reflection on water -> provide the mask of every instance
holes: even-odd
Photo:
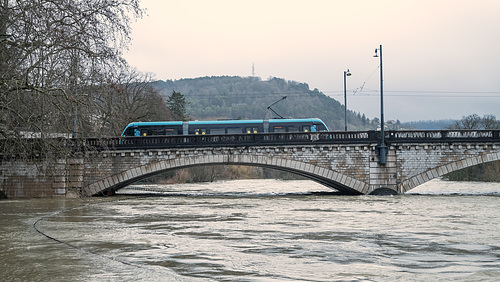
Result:
[[[231,281],[341,281],[434,280],[472,280],[495,281],[500,275],[500,222],[498,212],[500,205],[500,184],[432,181],[406,195],[388,197],[366,196],[337,196],[321,185],[308,181],[240,180],[202,184],[132,186],[121,191],[122,196],[81,200],[41,199],[0,202],[3,223],[0,229],[2,252],[2,271],[7,280],[112,281],[127,280],[187,281],[200,280]],[[33,226],[37,219],[36,229],[64,243],[59,243],[38,234]]]

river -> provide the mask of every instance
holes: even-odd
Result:
[[[238,180],[201,184],[129,186],[114,197],[82,199],[29,199],[0,201],[0,278],[5,281],[289,281],[500,281],[500,183],[448,182],[434,179],[404,195],[392,196],[337,196],[321,185],[307,181],[253,180]]]

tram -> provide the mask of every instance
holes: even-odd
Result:
[[[302,119],[280,119],[258,120],[222,120],[200,121],[185,121],[139,122],[130,123],[123,131],[122,136],[151,136],[174,135],[204,135],[213,134],[217,135],[224,134],[246,134],[269,133],[292,132],[317,132],[328,131],[328,128],[322,120],[317,118],[306,118]]]

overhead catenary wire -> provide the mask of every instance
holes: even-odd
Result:
[[[399,97],[406,97],[429,98],[500,98],[500,91],[443,91],[421,90],[391,90],[385,91],[384,96]],[[357,96],[370,96],[373,94],[377,95],[379,94],[378,90],[369,89],[362,94],[358,94]],[[343,94],[339,93],[337,94],[333,94],[327,95],[331,97],[338,96],[342,96]]]
[[[412,94],[384,94],[384,96],[399,97],[413,97],[430,98],[428,97],[437,98],[500,98],[500,91],[468,91],[438,90],[385,90],[384,93],[414,93]],[[379,69],[381,65],[378,65],[374,70],[364,81],[361,86],[356,88],[352,90],[348,90],[348,95],[350,91],[352,96],[356,95],[358,91],[361,92],[365,90],[362,96],[370,96],[370,93],[379,94],[379,90],[365,89],[365,85],[370,79]],[[342,96],[345,94],[340,90],[338,91],[325,91],[325,93],[336,93],[325,96],[333,97]],[[459,94],[498,94],[496,95],[457,95]],[[446,94],[455,94],[453,95],[444,95]]]
[[[368,77],[362,84],[361,86],[352,91],[354,96],[357,92],[359,90],[360,92],[363,91],[364,87],[367,82],[377,71],[380,67],[380,65],[377,66],[377,67]]]
[[[432,97],[441,98],[500,98],[500,91],[458,91],[448,90],[444,91],[422,90],[387,90],[383,92],[390,93],[383,96],[419,97],[426,98]],[[265,98],[271,95],[303,96],[312,93],[298,92],[256,92],[254,93],[223,93],[215,95],[213,94],[203,94],[199,93],[195,94],[185,94],[186,98],[216,98],[220,97],[235,98],[250,98],[260,97]],[[355,92],[357,88],[349,91],[348,95],[353,96],[369,96],[373,94],[375,95],[379,93],[378,90],[363,88],[363,92],[362,94]],[[343,90],[334,90],[330,91],[319,92],[326,96],[331,97],[343,96]],[[459,95],[461,94],[469,94],[467,95]],[[485,95],[490,94],[492,95]]]

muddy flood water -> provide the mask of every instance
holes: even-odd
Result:
[[[25,199],[0,201],[0,278],[4,281],[396,281],[500,281],[500,183],[483,183],[432,181],[404,195],[392,196],[336,196],[329,189],[310,181],[250,180],[236,180],[201,184],[128,186],[115,197],[80,199]]]

